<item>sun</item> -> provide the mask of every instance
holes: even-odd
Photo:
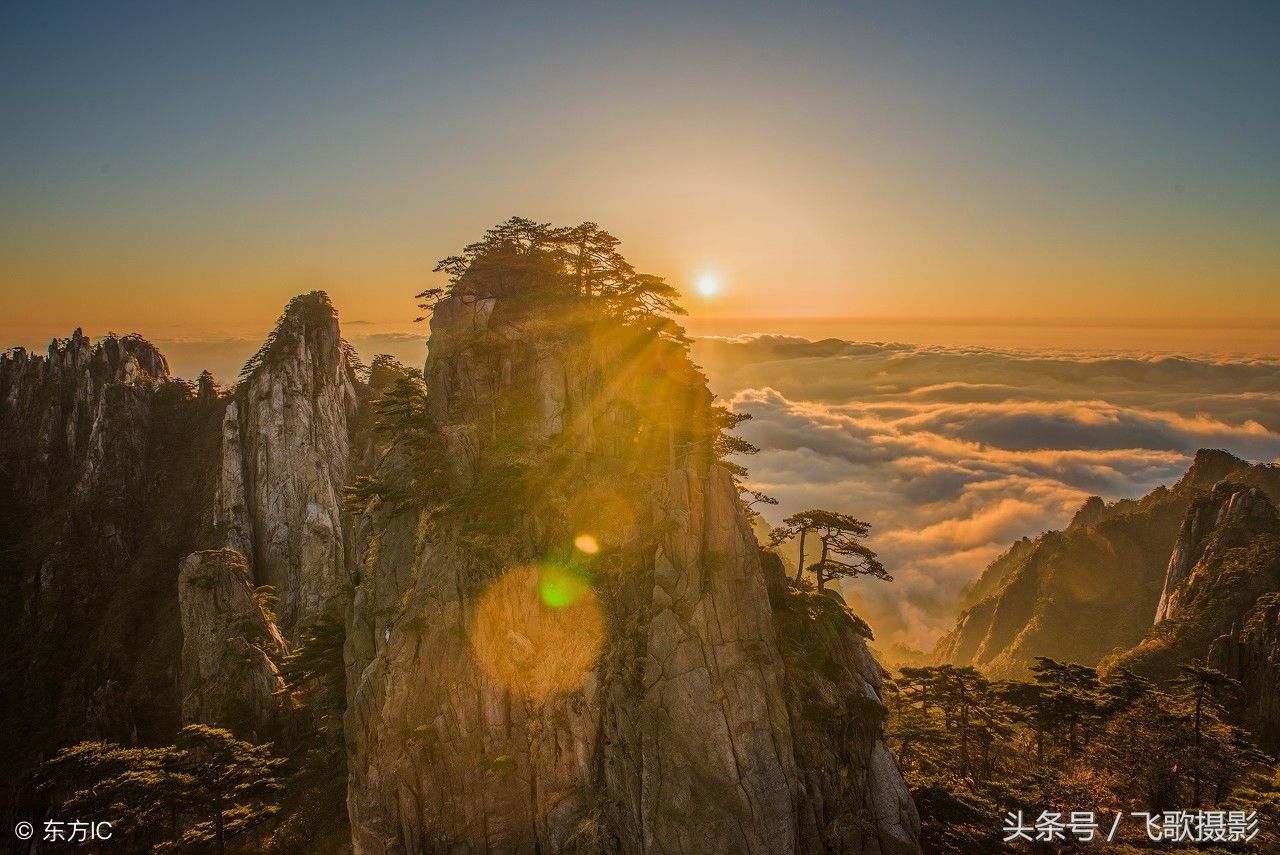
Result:
[[[716,296],[721,291],[721,283],[719,278],[716,274],[707,272],[699,276],[695,286],[697,291],[702,297],[709,298]]]

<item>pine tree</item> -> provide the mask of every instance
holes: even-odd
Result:
[[[44,764],[40,772],[41,788],[60,810],[83,816],[110,817],[114,824],[113,840],[159,851],[212,847],[221,854],[229,841],[278,813],[275,798],[281,787],[276,775],[285,761],[272,755],[270,744],[257,745],[236,739],[229,731],[196,723],[181,730],[176,745],[160,747],[125,747],[105,742],[84,742],[64,749]]]
[[[177,743],[182,752],[180,767],[191,776],[196,796],[197,811],[210,818],[191,829],[185,838],[199,839],[208,836],[206,826],[211,824],[213,842],[218,853],[224,852],[227,838],[250,829],[279,812],[274,800],[281,787],[275,775],[285,760],[272,756],[269,744],[257,745],[236,739],[228,730],[195,723],[182,729]]]
[[[826,582],[832,579],[869,575],[887,581],[893,581],[876,554],[864,542],[869,532],[869,524],[846,514],[820,509],[812,509],[788,516],[771,534],[770,546],[776,547],[799,536],[800,557],[797,578],[801,578],[805,569],[814,573],[819,591],[823,590]],[[805,566],[806,540],[812,534],[820,543],[820,558],[810,566]]]

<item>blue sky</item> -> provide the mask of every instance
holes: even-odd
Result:
[[[714,301],[689,300],[696,318],[743,316],[1280,318],[1280,37],[1278,6],[1246,3],[724,4],[84,4],[5,4],[0,15],[0,98],[8,130],[0,139],[0,289],[12,309],[0,333],[25,338],[75,319],[93,328],[258,330],[267,327],[287,296],[309,286],[328,288],[347,315],[390,325],[406,317],[435,260],[512,213],[561,222],[594,219],[615,232],[636,264],[682,285],[711,270],[727,287]]]

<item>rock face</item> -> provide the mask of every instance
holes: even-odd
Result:
[[[146,433],[147,425],[130,419],[147,399],[148,392],[170,377],[166,360],[151,344],[138,336],[107,337],[94,347],[79,328],[68,338],[51,342],[46,356],[33,355],[20,348],[0,354],[0,419],[6,442],[6,474],[25,499],[36,505],[48,502],[61,469],[84,467],[77,472],[83,491],[101,485],[113,489],[128,472],[115,472],[112,478],[100,478],[101,465],[124,464],[108,453],[112,441],[135,442]],[[92,445],[93,457],[86,457]]]
[[[1242,697],[1246,700],[1242,721],[1256,737],[1263,748],[1273,754],[1280,749],[1280,592],[1260,596],[1241,622],[1228,634],[1221,636],[1214,641],[1208,657],[1208,665],[1240,681]]]
[[[1094,497],[1085,503],[1067,529],[1015,544],[1011,551],[996,561],[973,588],[981,595],[962,611],[955,629],[941,639],[935,653],[939,661],[978,666],[995,676],[1024,677],[1036,655],[1093,665],[1110,660],[1141,643],[1153,626],[1176,610],[1196,566],[1220,525],[1228,519],[1239,521],[1261,512],[1268,491],[1280,492],[1280,470],[1270,466],[1253,466],[1219,450],[1200,450],[1186,474],[1171,488],[1161,487],[1139,500],[1124,500],[1107,505]],[[1234,487],[1214,488],[1226,477]]]
[[[247,567],[241,554],[230,550],[211,550],[194,553],[182,561],[177,584],[183,636],[181,660],[182,722],[198,722],[223,727],[256,742],[287,739],[293,727],[293,711],[289,697],[282,692],[283,682],[267,651],[279,653],[286,645],[247,583]]]
[[[1243,487],[1224,481],[1216,485],[1209,495],[1188,508],[1168,565],[1161,597],[1154,620],[1157,624],[1174,616],[1184,601],[1206,582],[1206,575],[1216,555],[1235,544],[1249,540],[1257,533],[1275,527],[1276,511],[1269,499],[1256,487]],[[1229,537],[1230,543],[1222,542]]]
[[[346,611],[348,801],[354,847],[361,852],[578,852],[917,853],[918,818],[883,736],[882,671],[868,653],[859,623],[839,602],[789,584],[775,555],[759,551],[729,471],[714,462],[711,398],[679,340],[666,328],[561,314],[514,299],[450,298],[435,314],[418,423],[389,440],[368,426],[376,417],[327,297],[315,292],[294,299],[230,396],[204,375],[196,385],[169,379],[164,358],[140,337],[108,338],[94,346],[78,331],[39,357],[15,350],[0,358],[0,547],[8,563],[0,584],[1,757],[6,823],[33,814],[23,776],[53,749],[86,738],[164,745],[187,721],[226,726],[244,738],[290,742],[303,724],[272,660],[319,620]],[[342,489],[372,474],[363,512],[343,511]],[[275,588],[280,621],[260,606],[255,587]]]
[[[346,579],[346,551],[340,511],[340,496],[349,479],[350,425],[359,403],[351,356],[340,335],[336,314],[326,294],[314,292],[292,299],[268,341],[250,363],[222,422],[223,449],[214,520],[225,544],[245,555],[253,583],[275,587],[281,628],[290,638],[329,611],[333,598]]]
[[[1267,598],[1280,590],[1280,517],[1266,493],[1258,487],[1223,480],[1188,508],[1170,559],[1162,599],[1155,623],[1141,643],[1116,658],[1115,665],[1163,679],[1174,675],[1179,664],[1208,656],[1213,645],[1233,668],[1235,673],[1260,689],[1267,684]],[[1264,719],[1270,699],[1247,693],[1244,697]],[[1259,467],[1265,473],[1273,467]]]
[[[974,588],[985,593],[962,612],[954,629],[940,640],[934,654],[941,662],[976,666],[998,677],[1024,678],[1036,656],[1094,664],[1114,649],[1128,647],[1139,641],[1150,625],[1168,557],[1168,550],[1189,497],[1162,489],[1138,502],[1126,502],[1102,512],[1087,503],[1073,524],[1063,531],[1046,533],[1032,541],[1021,541],[993,564]]]
[[[69,338],[51,342],[47,356],[35,356],[20,349],[0,355],[0,471],[3,475],[6,530],[16,544],[33,515],[63,536],[51,540],[38,557],[39,567],[20,583],[22,615],[15,615],[47,633],[74,624],[94,598],[85,590],[112,581],[112,574],[123,569],[131,555],[134,507],[130,507],[148,487],[148,453],[153,444],[153,408],[158,390],[169,380],[166,360],[146,341],[138,337],[107,337],[94,347],[78,328]]]
[[[0,550],[0,651],[0,801],[9,822],[36,791],[23,778],[38,760],[56,748],[83,739],[162,740],[175,731],[179,719],[177,565],[196,540],[210,496],[217,404],[200,405],[191,386],[170,379],[164,358],[140,336],[107,337],[94,344],[80,331],[53,342],[45,356],[14,349],[0,356]]]
[[[499,301],[454,296],[435,310],[426,371],[429,440],[443,483],[431,506],[374,497],[353,524],[357,587],[347,623],[349,807],[356,852],[918,853],[918,820],[898,770],[881,737],[880,670],[839,605],[832,605],[824,644],[845,671],[815,677],[787,650],[813,641],[804,592],[776,585],[777,602],[771,602],[761,557],[727,470],[675,453],[680,435],[647,432],[637,414],[658,401],[697,414],[710,402],[688,359],[650,358],[644,338],[590,336],[562,318]],[[404,441],[388,449],[375,474],[388,498],[427,490],[409,475],[413,450]],[[640,476],[626,466],[628,448],[671,452],[670,467]],[[581,531],[592,533],[586,553],[555,552],[550,546]],[[495,505],[505,514],[498,535],[483,527]],[[557,461],[529,479],[524,459]]]
[[[360,390],[331,305],[322,293],[295,299],[233,396],[220,394],[207,374],[194,384],[170,378],[164,357],[140,336],[109,336],[94,344],[79,330],[38,356],[16,348],[0,355],[0,552],[5,557],[0,589],[0,806],[7,826],[36,810],[37,790],[24,776],[56,749],[86,739],[161,745],[172,741],[182,724],[197,721],[230,727],[242,737],[288,741],[297,724],[290,701],[274,694],[281,684],[266,653],[284,647],[279,633],[260,610],[249,583],[275,585],[295,634],[331,607],[332,598],[346,583],[346,558],[338,498],[349,477],[349,427]],[[245,550],[255,568],[251,578],[226,553],[199,551],[228,545]]]

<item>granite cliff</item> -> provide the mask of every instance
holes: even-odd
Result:
[[[243,737],[290,746],[311,723],[284,688],[278,668],[303,629],[328,611],[340,618],[344,606],[331,604],[347,584],[339,499],[351,458],[348,418],[356,413],[359,384],[328,298],[317,292],[294,299],[233,392],[221,394],[208,374],[193,383],[170,377],[164,357],[140,336],[108,336],[94,345],[79,329],[38,356],[16,348],[0,357],[0,550],[5,559],[0,588],[0,624],[5,654],[0,664],[5,816],[30,815],[37,793],[29,774],[54,749],[86,738],[129,744],[164,744],[185,724],[196,722],[228,727]],[[262,607],[275,588],[282,619]]]
[[[408,439],[387,448],[375,475],[380,486],[356,516],[356,586],[348,632],[350,813],[357,852],[916,852],[917,819],[900,774],[880,735],[882,675],[851,620],[832,600],[788,587],[773,556],[763,559],[728,471],[702,452],[697,431],[710,414],[710,395],[679,345],[654,331],[514,299],[455,294],[437,305],[433,316],[419,446],[427,444],[448,459],[431,484],[412,480]],[[499,514],[474,503],[500,499]],[[404,498],[431,493],[425,505]]]
[[[0,357],[0,547],[4,569],[0,581],[0,768],[4,773],[6,818],[29,807],[34,794],[29,775],[35,764],[56,747],[78,739],[164,741],[180,724],[178,563],[200,536],[218,459],[216,439],[217,404],[200,400],[193,385],[170,378],[164,357],[142,338],[109,336],[94,344],[77,329],[70,337],[52,342],[46,355],[13,350]]]
[[[1276,701],[1277,661],[1275,605],[1280,592],[1280,517],[1273,502],[1261,487],[1222,480],[1188,508],[1172,552],[1154,624],[1139,643],[1105,663],[1110,667],[1121,667],[1162,680],[1175,676],[1180,664],[1203,660],[1242,684],[1236,698],[1241,706],[1241,718],[1268,751],[1280,750],[1280,712]],[[1259,467],[1257,474],[1275,475],[1274,467]]]
[[[1159,488],[1142,499],[1106,504],[1091,498],[1066,530],[1019,542],[987,571],[975,588],[986,592],[962,613],[955,630],[942,639],[935,653],[942,662],[976,665],[999,676],[1023,676],[1037,655],[1082,663],[1108,671],[1123,669],[1166,684],[1179,675],[1181,666],[1200,661],[1240,683],[1231,703],[1235,716],[1267,751],[1280,750],[1280,707],[1276,700],[1280,677],[1280,648],[1277,644],[1277,599],[1280,595],[1280,521],[1274,499],[1280,495],[1280,466],[1247,463],[1221,451],[1201,450],[1184,477],[1170,489]]]
[[[219,538],[244,556],[254,584],[272,586],[279,600],[276,610],[282,630],[290,637],[329,612],[334,596],[346,581],[346,554],[340,502],[351,464],[350,423],[360,405],[352,355],[340,336],[336,312],[325,294],[314,292],[292,299],[267,342],[249,362],[224,413],[220,480],[215,501],[215,524]]]
[[[290,737],[295,727],[293,706],[274,660],[284,648],[284,639],[247,582],[247,566],[239,552],[227,549],[195,552],[182,560],[178,580],[180,616],[184,636],[181,656],[182,720],[186,723],[209,723],[224,726],[254,742]]]
[[[346,777],[351,846],[359,852],[918,852],[918,819],[882,732],[881,670],[867,652],[863,626],[839,602],[788,582],[775,555],[760,550],[717,444],[726,415],[716,409],[676,327],[621,305],[550,298],[536,289],[450,295],[435,305],[429,359],[422,375],[381,360],[365,376],[340,336],[336,313],[323,293],[296,297],[232,391],[170,378],[162,356],[140,337],[109,337],[94,345],[78,331],[40,357],[12,350],[0,362],[0,484],[6,509],[0,539],[6,562],[0,598],[7,819],[38,809],[29,773],[54,749],[82,739],[165,745],[186,722],[220,725],[247,739],[308,752],[330,711],[320,707],[316,688],[285,673],[321,632],[345,638],[345,735],[328,731],[347,756],[328,770]],[[262,844],[328,851],[334,844],[298,831],[291,812],[341,813],[340,805],[298,791]]]

